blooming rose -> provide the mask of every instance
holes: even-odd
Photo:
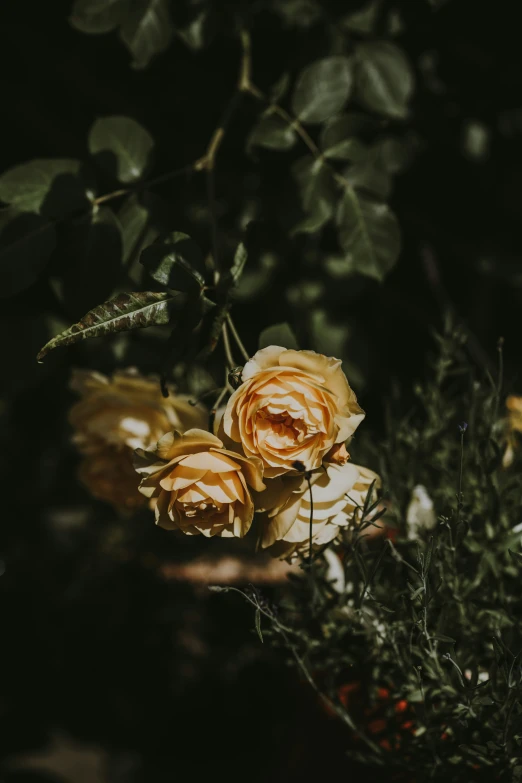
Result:
[[[242,385],[230,396],[222,423],[223,431],[231,440],[241,444],[246,456],[259,456],[263,460],[265,477],[273,478],[294,470],[296,461],[307,470],[317,469],[334,444],[340,444],[353,434],[365,414],[361,409],[342,369],[340,360],[309,351],[288,350],[278,346],[271,346],[258,351],[245,365],[242,372]]]
[[[350,463],[341,465],[328,464],[325,470],[313,474],[310,478],[313,504],[312,545],[318,547],[330,542],[338,535],[340,528],[361,523],[362,511],[369,489],[373,482],[380,483],[379,477],[372,470]],[[258,506],[267,512],[264,516],[261,538],[261,547],[270,549],[272,555],[287,559],[294,559],[301,554],[307,553],[309,548],[311,503],[308,483],[304,477],[290,477],[271,481],[266,491],[259,496]]]
[[[266,489],[262,479],[262,462],[254,458],[250,459],[224,448],[221,440],[210,433],[199,429],[190,429],[183,435],[177,432],[168,433],[153,447],[147,450],[136,450],[134,466],[143,478],[138,488],[146,497],[157,500],[155,508],[156,523],[167,529],[178,529],[189,535],[202,534],[206,536],[243,537],[248,531],[253,520],[254,506],[247,484],[258,492]]]
[[[70,386],[81,395],[81,400],[72,407],[69,418],[75,432],[73,440],[84,457],[80,470],[80,478],[94,496],[123,509],[131,509],[146,502],[138,490],[139,479],[132,466],[132,453],[135,448],[146,448],[174,428],[180,431],[197,426],[206,427],[209,413],[201,406],[194,406],[189,403],[189,397],[175,394],[173,389],[166,399],[161,395],[158,379],[141,377],[137,371],[130,369],[117,372],[110,378],[96,372],[78,370],[74,372]]]

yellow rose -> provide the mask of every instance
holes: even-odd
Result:
[[[147,450],[136,450],[134,463],[136,471],[143,477],[138,489],[148,498],[156,500],[155,515],[157,524],[167,529],[178,529],[189,535],[202,534],[206,536],[243,537],[251,527],[254,511],[254,506],[248,485],[258,492],[265,489],[262,479],[262,462],[257,459],[250,459],[225,449],[221,440],[210,433],[199,429],[191,429],[182,435],[177,432],[168,433],[153,447]]]
[[[364,505],[369,490],[374,480],[379,486],[380,480],[376,473],[367,468],[350,463],[340,464],[327,464],[326,469],[311,475],[313,508],[312,543],[314,548],[325,545],[337,537],[341,527],[360,524]],[[302,477],[288,477],[267,482],[267,490],[259,496],[257,506],[267,512],[263,515],[261,539],[261,546],[268,549],[275,556],[291,560],[309,552],[311,506],[308,482]]]
[[[522,433],[522,397],[513,395],[509,395],[506,400],[506,406],[508,413],[507,418],[506,447],[503,458],[503,467],[509,467],[514,460],[515,454],[519,444],[515,433]]]
[[[263,460],[265,477],[272,478],[295,470],[296,461],[307,470],[318,468],[334,444],[341,444],[352,435],[365,415],[348,383],[339,360],[309,351],[288,350],[278,346],[271,346],[257,352],[242,370],[242,385],[230,396],[221,426],[225,434],[233,441],[241,444],[245,455],[259,457]]]
[[[195,426],[203,427],[207,425],[208,413],[202,406],[191,406],[188,396],[176,395],[172,389],[167,398],[162,397],[158,379],[142,377],[135,369],[117,372],[110,378],[96,372],[78,370],[74,372],[70,387],[81,395],[81,399],[70,409],[69,420],[75,430],[73,440],[84,457],[80,470],[80,478],[93,496],[110,503],[119,508],[131,509],[147,502],[138,491],[139,480],[132,466],[132,454],[135,448],[146,448],[156,442],[165,434],[175,428],[181,432]]]

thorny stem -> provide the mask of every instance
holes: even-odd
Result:
[[[230,314],[227,314],[227,323],[239,349],[245,361],[249,361],[250,357],[244,346],[236,329]]]

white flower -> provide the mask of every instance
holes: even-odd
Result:
[[[432,529],[436,526],[437,522],[432,499],[429,495],[427,490],[424,486],[419,484],[414,487],[406,514],[407,536],[408,540],[415,540],[424,531]]]

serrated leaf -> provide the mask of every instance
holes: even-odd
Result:
[[[199,247],[189,236],[181,232],[173,232],[167,236],[160,237],[151,245],[142,252],[140,262],[154,280],[167,288],[186,292],[200,290],[204,285],[205,266],[203,256]]]
[[[289,324],[285,322],[272,325],[262,331],[259,338],[259,349],[274,345],[290,349],[299,350],[299,346],[294,333]]]
[[[247,151],[249,154],[253,147],[259,146],[270,149],[281,150],[288,150],[295,144],[297,137],[293,128],[279,116],[273,113],[266,113],[261,116],[259,121],[250,134],[246,146]]]
[[[240,243],[237,248],[235,253],[233,262],[228,274],[231,281],[232,287],[236,287],[243,273],[248,257],[248,253],[244,244]]]
[[[101,153],[112,153],[116,159],[116,177],[123,183],[131,183],[140,179],[147,167],[154,144],[152,137],[140,124],[130,117],[116,116],[110,116],[96,120],[89,133],[88,144],[89,150],[92,155],[97,155]]]
[[[41,213],[53,217],[70,213],[87,204],[84,190],[77,178],[80,168],[80,161],[71,159],[36,159],[10,168],[0,176],[0,200],[23,212]]]
[[[272,86],[269,92],[269,96],[270,100],[274,103],[278,103],[285,95],[290,85],[290,76],[288,72],[285,72]]]
[[[171,42],[173,31],[169,10],[168,0],[136,0],[132,6],[131,11],[127,13],[120,29],[120,37],[133,56],[133,68],[140,69],[146,67],[154,56],[166,50]]]
[[[340,204],[337,216],[337,223],[339,234],[339,241],[346,255],[346,261],[351,270],[375,279],[382,281],[393,267],[400,252],[400,231],[396,217],[386,204],[370,200],[347,187]]]
[[[261,613],[259,609],[260,608],[256,608],[255,617],[255,623],[256,631],[261,642],[262,643],[264,642],[261,627]]]
[[[292,109],[294,113],[302,122],[311,123],[320,123],[341,110],[344,106],[350,95],[352,87],[352,64],[350,59],[344,56],[334,56],[315,61],[303,70],[297,80],[292,99]]]
[[[409,63],[402,51],[395,44],[385,41],[360,43],[356,48],[355,55],[355,73],[356,95],[361,104],[371,110],[389,117],[404,118],[408,110],[408,104],[414,89],[414,75]]]
[[[156,240],[159,234],[158,229],[152,224],[151,213],[149,208],[148,199],[141,199],[133,194],[127,198],[117,215],[121,228],[123,245],[122,260],[132,281],[137,285],[141,284],[142,267],[135,263],[142,251]]]
[[[136,292],[134,293],[121,293],[90,311],[78,322],[61,334],[49,341],[39,352],[36,360],[41,361],[49,352],[59,347],[71,345],[86,339],[139,328],[143,328],[156,324],[164,324],[168,323],[181,294],[170,294],[162,292]]]
[[[382,160],[380,148],[376,145],[366,149],[366,154],[350,166],[344,173],[345,178],[349,181],[351,187],[360,191],[364,191],[368,194],[375,197],[380,200],[384,200],[390,195],[391,189],[391,177],[387,172]]]
[[[92,34],[101,34],[106,33],[116,28],[121,22],[127,9],[127,0],[75,0],[69,20],[71,26],[83,33]]]
[[[331,147],[324,149],[324,154],[326,158],[337,160],[359,161],[367,155],[367,150],[364,144],[356,138],[348,138],[338,143]]]
[[[310,233],[319,230],[333,215],[337,201],[337,189],[332,171],[329,166],[325,164],[323,160],[314,158],[311,154],[296,161],[292,169],[292,173],[298,184],[302,207],[306,215],[305,219],[292,229],[292,233]]]
[[[26,289],[38,279],[55,247],[56,240],[54,226],[48,222],[42,217],[33,213],[21,213],[10,208],[0,212],[0,298],[10,297]]]

